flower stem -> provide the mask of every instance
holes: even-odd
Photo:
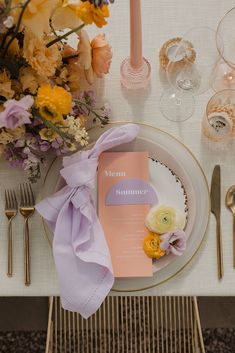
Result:
[[[83,24],[67,32],[63,35],[60,35],[53,40],[51,42],[47,43],[46,47],[49,48],[49,47],[66,38],[73,33],[74,33],[82,29],[85,25],[84,22]]]
[[[78,58],[79,54],[72,54],[74,55],[70,55],[63,57],[63,62],[70,60],[68,59]]]
[[[64,132],[57,126],[51,122],[42,117],[42,115],[37,111],[39,110],[33,109],[33,115],[37,117],[37,118],[41,120],[46,127],[51,129],[53,130],[61,136],[65,141],[70,140],[71,140],[70,136]]]
[[[52,24],[52,20],[50,17],[49,22],[49,24],[52,31],[54,35],[58,38],[58,36]],[[64,43],[62,42],[60,38],[61,45],[62,44]]]
[[[79,105],[85,106],[89,111],[91,113],[98,119],[100,120],[101,124],[102,124],[104,125],[108,123],[108,119],[106,119],[102,116],[100,115],[86,103],[83,102],[76,99],[74,99],[74,102]]]
[[[21,12],[13,35],[7,44],[3,52],[3,58],[6,54],[8,49],[16,37],[20,28],[20,25],[25,11],[28,5],[31,0],[27,0],[23,5],[22,7],[22,11]]]

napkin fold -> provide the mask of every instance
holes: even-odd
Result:
[[[36,209],[46,221],[54,234],[53,243],[53,252],[58,276],[61,295],[61,301],[64,309],[79,313],[86,319],[98,309],[113,286],[114,280],[111,258],[102,227],[101,227],[91,195],[91,191],[95,186],[95,180],[98,163],[98,157],[102,152],[118,145],[132,141],[137,135],[140,128],[134,124],[127,124],[119,127],[112,128],[103,133],[91,150],[84,151],[80,151],[68,157],[63,157],[63,167],[60,173],[66,183],[64,187],[53,195],[47,198],[36,205]]]

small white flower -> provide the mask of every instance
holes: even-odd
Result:
[[[3,23],[5,27],[9,29],[13,27],[14,23],[14,18],[12,16],[8,16],[4,21]]]
[[[87,141],[89,136],[85,128],[81,128],[81,126],[80,119],[70,115],[68,116],[67,117],[67,125],[68,129],[66,130],[68,134],[69,134],[74,137],[75,141],[81,145],[82,146],[88,145],[86,144],[88,143]]]

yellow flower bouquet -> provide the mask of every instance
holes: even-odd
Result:
[[[0,0],[0,151],[13,167],[18,166],[28,171],[30,181],[35,182],[40,176],[40,166],[50,150],[58,155],[75,151],[79,146],[86,146],[89,137],[85,127],[85,122],[90,116],[95,120],[99,120],[102,126],[108,122],[110,111],[109,104],[104,104],[101,108],[96,107],[95,95],[93,89],[85,90],[83,82],[87,81],[87,85],[92,85],[95,77],[101,78],[109,72],[112,56],[111,48],[106,39],[104,34],[99,34],[91,42],[84,27],[93,24],[100,28],[107,24],[107,19],[109,15],[109,4],[115,0]],[[68,44],[68,37],[74,33],[77,37],[76,49]]]

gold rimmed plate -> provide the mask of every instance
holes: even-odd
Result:
[[[165,173],[167,169],[175,179],[177,186],[182,191],[177,193],[172,192],[173,203],[179,196],[179,200],[175,201],[177,206],[177,202],[183,203],[180,207],[186,206],[187,218],[186,235],[187,233],[187,249],[184,254],[180,257],[167,256],[154,263],[154,275],[150,278],[122,278],[116,279],[113,290],[120,292],[129,292],[142,290],[157,286],[167,281],[180,272],[191,260],[198,251],[201,245],[205,235],[208,223],[210,212],[210,205],[208,184],[202,169],[196,159],[186,146],[170,135],[156,128],[146,124],[136,124],[141,128],[137,140],[114,149],[116,151],[148,151],[152,162],[155,163],[151,168],[151,175],[150,181],[157,182],[157,178],[161,176],[161,171]],[[59,179],[59,170],[61,166],[61,160],[56,159],[50,166],[46,175],[43,190],[43,197],[49,196],[55,189]],[[90,131],[90,148],[93,142],[106,130],[112,127],[123,124],[124,122],[118,123],[111,123],[103,129],[95,128]],[[44,229],[49,240],[52,241],[52,236],[44,223]],[[170,200],[171,195],[167,195]]]

